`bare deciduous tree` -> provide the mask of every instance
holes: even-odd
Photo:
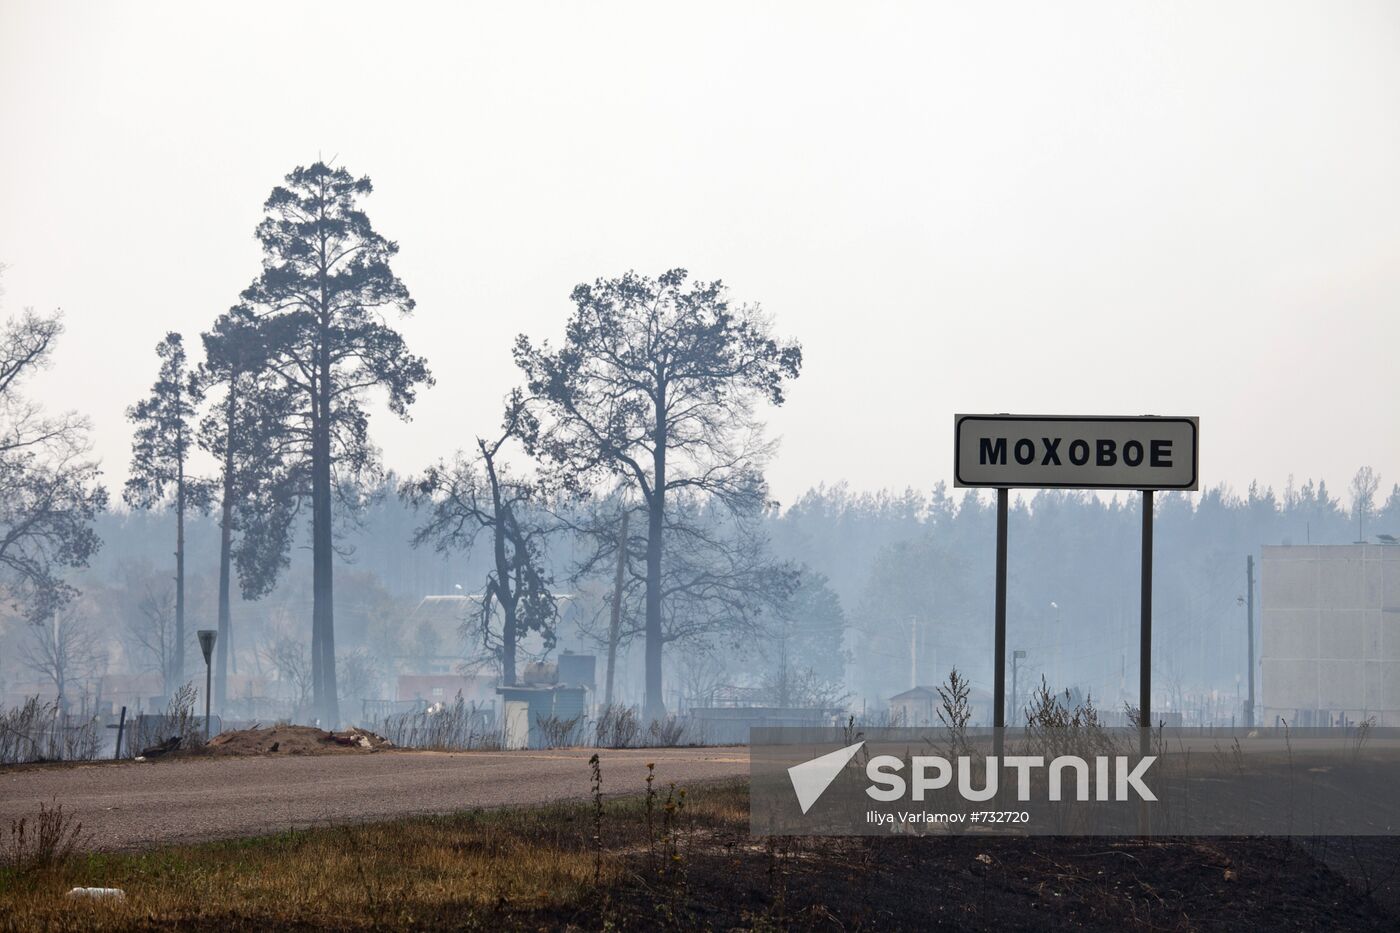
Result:
[[[847,653],[843,646],[845,619],[838,597],[827,587],[824,575],[805,568],[787,599],[781,602],[767,628],[764,653],[771,666],[764,676],[763,683],[770,702],[783,707],[839,708],[851,696],[843,685]]]
[[[710,650],[703,648],[696,648],[679,654],[676,669],[680,682],[683,696],[692,705],[706,706],[713,705],[716,694],[728,682],[726,664]]]
[[[67,569],[83,567],[101,544],[92,526],[95,515],[106,507],[107,493],[97,482],[100,471],[90,453],[88,420],[72,412],[51,416],[20,392],[25,379],[48,364],[56,340],[64,332],[60,315],[40,316],[28,310],[0,327],[0,583],[14,609],[36,623],[48,620],[77,593],[63,577]]]
[[[500,458],[507,443],[531,436],[537,426],[518,390],[508,398],[501,433],[493,440],[477,438],[477,456],[431,466],[422,477],[405,482],[400,493],[414,505],[431,508],[428,521],[415,532],[414,545],[431,543],[439,552],[470,551],[482,531],[488,534],[492,557],[474,633],[501,665],[503,684],[516,684],[517,650],[521,639],[531,631],[541,634],[547,650],[554,646],[557,606],[545,560],[545,543],[555,524],[542,509],[543,491],[537,482],[514,476]],[[501,611],[501,630],[496,632],[493,622],[497,605]],[[473,627],[469,622],[463,632],[470,633]]]
[[[1358,523],[1358,542],[1366,541],[1364,530],[1366,519],[1374,509],[1374,498],[1381,479],[1370,466],[1362,466],[1355,474],[1350,485],[1353,502],[1353,507]]]
[[[767,703],[781,708],[842,709],[852,695],[839,680],[832,680],[822,676],[812,668],[785,662],[762,677],[760,692]]]
[[[305,642],[285,635],[278,638],[263,650],[263,658],[275,672],[280,683],[289,688],[294,709],[292,719],[299,720],[308,712],[313,699],[313,678],[312,661]]]
[[[660,644],[684,645],[696,650],[713,647],[763,654],[767,620],[775,618],[792,597],[801,579],[796,567],[773,558],[758,513],[726,507],[694,494],[673,494],[662,532],[667,557],[659,583],[661,614]],[[625,545],[618,641],[625,645],[641,637],[651,643],[645,608],[649,591],[646,536],[628,534]],[[620,544],[621,507],[606,500],[572,525],[589,548],[573,572],[579,579],[612,574]],[[606,645],[599,618],[580,620],[581,628],[597,642]]]
[[[183,656],[188,645],[181,645],[176,622],[176,604],[173,586],[165,579],[148,579],[134,585],[140,586],[139,594],[126,611],[125,637],[128,653],[135,669],[157,673],[161,678],[163,694],[168,695],[179,685],[181,664],[177,663],[177,656]]]
[[[342,697],[353,702],[358,713],[364,700],[376,698],[380,678],[379,669],[373,657],[365,649],[361,648],[338,657],[338,684]]]
[[[69,705],[69,688],[73,682],[89,679],[105,667],[106,655],[100,639],[90,621],[75,606],[67,606],[48,619],[30,626],[29,636],[21,645],[20,658],[25,667],[52,683],[56,690],[58,706],[66,712]]]
[[[530,445],[552,465],[560,482],[578,482],[599,472],[618,477],[633,486],[646,509],[644,634],[646,651],[646,717],[663,717],[662,666],[665,625],[667,515],[671,499],[685,495],[714,500],[735,509],[753,509],[766,495],[760,471],[770,448],[753,413],[757,402],[783,403],[785,382],[797,377],[801,364],[801,348],[774,339],[767,321],[755,307],[730,305],[720,281],[686,286],[686,270],[673,269],[654,279],[630,272],[618,278],[579,285],[572,294],[575,310],[567,325],[564,345],[557,350],[518,337],[515,359],[527,376],[530,393],[541,400],[547,423]]]

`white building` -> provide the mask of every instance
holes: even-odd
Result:
[[[1263,546],[1260,586],[1261,607],[1261,689],[1257,724],[1273,727],[1282,718],[1292,726],[1324,726],[1358,722],[1374,715],[1377,726],[1400,726],[1400,546],[1360,545],[1342,546]]]

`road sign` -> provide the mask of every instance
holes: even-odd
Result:
[[[1137,490],[1194,490],[1198,488],[1198,421],[1197,417],[1119,416],[1081,416],[999,415],[955,415],[955,487],[1132,489]]]
[[[206,688],[205,695],[206,703],[205,742],[210,738],[210,713],[211,679],[212,673],[211,658],[217,635],[217,630],[197,630],[197,636],[206,664]]]
[[[1152,588],[1154,492],[1158,490],[1193,490],[1198,488],[1198,417],[1121,416],[1091,416],[995,415],[955,415],[955,485],[961,487],[992,487],[997,489],[996,565],[994,583],[994,663],[993,696],[994,753],[1000,758],[1005,714],[1007,535],[1010,488],[1073,488],[1141,490],[1142,509],[1139,733],[1141,754],[1147,756],[1150,744],[1151,704]],[[1013,679],[1020,654],[1013,654]]]
[[[217,630],[198,630],[197,635],[206,665],[210,664],[213,648],[216,640]]]

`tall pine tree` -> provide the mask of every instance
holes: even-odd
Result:
[[[214,705],[222,711],[226,700],[230,657],[233,653],[231,594],[235,563],[243,599],[256,599],[270,591],[288,562],[290,523],[294,510],[294,477],[288,466],[287,450],[291,439],[285,429],[296,401],[284,385],[267,367],[267,349],[262,330],[250,307],[239,305],[217,319],[212,329],[202,335],[206,359],[197,372],[201,390],[223,392],[200,423],[199,444],[218,461],[219,528],[218,634],[214,664]]]
[[[360,202],[373,191],[370,180],[320,162],[293,170],[268,198],[256,234],[263,248],[263,271],[242,296],[258,308],[268,342],[269,366],[298,401],[288,427],[297,444],[295,452],[310,481],[299,493],[310,498],[312,514],[313,587],[312,654],[313,705],[323,722],[332,727],[339,721],[334,642],[332,513],[336,492],[356,486],[378,470],[363,401],[369,389],[384,389],[391,410],[404,419],[419,387],[433,382],[424,359],[410,353],[402,336],[385,322],[391,314],[407,315],[415,304],[389,265],[399,247],[375,231]]]
[[[173,503],[176,520],[176,595],[175,620],[177,649],[173,668],[175,686],[184,682],[185,630],[185,517],[188,509],[206,509],[208,501],[208,484],[188,475],[187,465],[194,441],[193,421],[201,398],[199,387],[190,372],[181,335],[172,331],[155,347],[161,365],[150,395],[128,408],[126,417],[136,425],[129,474],[122,497],[131,507],[147,509]]]

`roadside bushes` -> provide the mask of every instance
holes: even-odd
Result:
[[[654,747],[673,747],[681,744],[690,731],[687,721],[673,714],[661,719],[653,721],[644,728],[636,708],[614,704],[602,708],[595,723],[594,734],[594,744],[601,748]]]
[[[602,708],[595,725],[595,743],[598,747],[615,748],[634,747],[641,732],[641,724],[635,707],[626,707],[619,704],[612,704]]]
[[[19,874],[31,871],[40,871],[54,867],[68,860],[79,842],[83,827],[71,812],[65,813],[61,803],[51,808],[41,802],[38,816],[32,820],[26,817],[11,821],[0,865]]]
[[[651,721],[648,730],[648,735],[651,740],[647,745],[657,747],[674,747],[681,744],[687,730],[687,725],[684,720],[673,714],[661,719]]]
[[[586,730],[584,713],[565,720],[557,716],[537,717],[536,720],[541,742],[545,748],[555,748],[572,747],[584,744],[584,735]]]
[[[501,731],[491,710],[465,701],[459,691],[453,703],[386,717],[379,732],[397,747],[451,751],[475,749],[498,749],[502,746]]]
[[[1091,696],[1077,701],[1068,691],[1058,695],[1050,691],[1043,676],[1040,685],[1033,693],[1024,711],[1026,733],[1030,746],[1049,760],[1062,754],[1094,755],[1119,753],[1114,737],[1105,724],[1101,713],[1095,706]]]
[[[0,711],[0,764],[52,761],[79,761],[95,759],[99,753],[101,736],[97,719],[76,719],[63,712],[56,703],[45,701],[36,696],[29,698],[20,706]]]
[[[146,749],[166,745],[172,749],[193,749],[204,745],[204,717],[196,711],[198,692],[193,682],[187,682],[174,692],[163,714],[138,716],[130,736],[124,742],[123,754],[127,757],[137,757]]]
[[[672,747],[695,741],[695,729],[685,718],[674,715],[644,725],[636,708],[614,704],[600,709],[596,719],[591,720],[582,714],[572,717],[536,716],[532,724],[533,741],[538,745],[551,748],[589,746],[608,748]],[[377,731],[397,747],[452,751],[477,749],[496,750],[504,747],[503,727],[494,708],[466,702],[460,692],[452,703],[385,717]]]

